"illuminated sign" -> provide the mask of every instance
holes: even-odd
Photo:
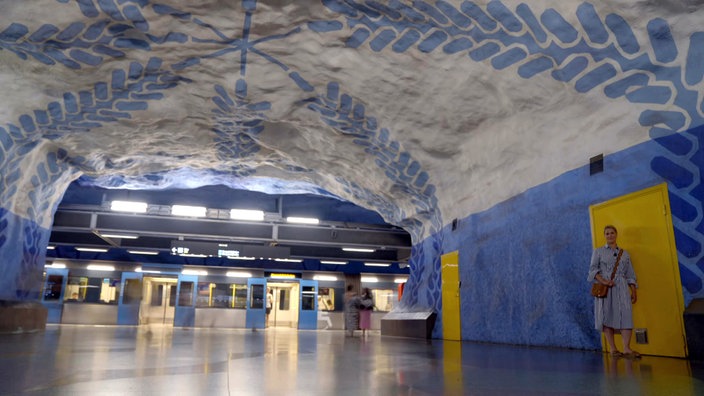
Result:
[[[274,273],[270,274],[271,279],[272,278],[285,279],[295,279],[296,277],[296,275],[295,274],[283,273]]]
[[[194,254],[219,257],[252,257],[266,259],[281,259],[290,257],[290,247],[249,245],[226,243],[191,241],[171,240],[171,253],[175,255],[180,254]]]

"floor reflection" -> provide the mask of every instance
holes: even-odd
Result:
[[[520,395],[704,395],[703,365],[686,360],[646,356],[638,360],[615,358],[598,352],[524,347],[437,340],[428,341],[385,337],[373,332],[365,338],[347,338],[342,331],[298,331],[294,329],[270,328],[266,330],[186,329],[160,325],[133,327],[49,326],[43,333],[0,336],[0,394],[87,394],[278,395]]]

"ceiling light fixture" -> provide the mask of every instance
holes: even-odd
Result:
[[[160,253],[157,251],[145,251],[133,250],[129,250],[127,251],[131,254],[150,255],[157,255]]]
[[[115,234],[102,233],[100,233],[100,236],[110,238],[130,239],[138,239],[138,236],[136,235]]]
[[[361,277],[361,282],[366,283],[376,283],[378,282],[378,278],[374,277]]]
[[[135,272],[146,273],[160,274],[161,272],[162,271],[156,270],[145,270],[141,267],[137,267],[135,270]]]
[[[384,267],[389,267],[390,265],[390,263],[377,263],[365,262],[364,265],[367,266]]]
[[[174,205],[171,208],[171,214],[175,216],[194,217],[206,217],[207,208],[200,206],[175,205]]]
[[[120,201],[111,201],[111,210],[116,211],[125,212],[142,213],[146,213],[148,205],[146,202],[121,201]]]
[[[181,274],[186,275],[200,275],[204,276],[208,275],[208,272],[204,270],[188,269],[183,269],[181,273]]]
[[[106,271],[114,271],[115,269],[115,267],[114,266],[104,265],[99,265],[91,264],[86,267],[87,270]]]
[[[279,262],[290,262],[299,263],[303,261],[300,259],[287,259],[277,258],[273,260]]]
[[[297,217],[287,217],[286,220],[289,223],[310,224],[319,224],[319,219],[315,218]]]
[[[365,248],[359,248],[343,247],[342,249],[343,251],[354,252],[366,252],[370,253],[375,251],[375,249]]]
[[[108,249],[100,248],[94,248],[80,247],[76,247],[76,250],[80,251],[89,252],[98,252],[103,253],[108,251]]]
[[[234,220],[241,220],[262,221],[264,218],[264,212],[259,210],[232,209],[230,211],[230,218]]]
[[[324,260],[326,261],[320,261],[321,264],[334,265],[345,265],[349,263],[346,261],[330,261]]]
[[[248,272],[240,271],[228,271],[226,274],[227,277],[244,278],[251,278],[252,276],[252,274]]]
[[[337,277],[336,276],[328,275],[314,275],[313,279],[315,280],[322,281],[337,281]]]
[[[394,283],[400,284],[401,283],[405,283],[409,280],[406,278],[395,278]]]
[[[62,263],[54,263],[50,264],[45,264],[45,268],[49,268],[64,269],[66,268],[66,265]]]

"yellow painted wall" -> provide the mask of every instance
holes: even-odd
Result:
[[[630,253],[639,286],[637,292],[638,300],[634,307],[634,332],[630,346],[644,354],[663,356],[686,357],[686,345],[683,320],[684,305],[673,231],[667,188],[665,183],[602,203],[590,207],[593,242],[594,247],[603,246],[605,242],[603,227],[608,224],[614,225],[618,231],[617,245]],[[647,329],[648,344],[637,344],[635,334],[637,329]],[[617,336],[616,345],[620,347],[621,339]],[[602,340],[603,348],[607,348],[606,342]]]

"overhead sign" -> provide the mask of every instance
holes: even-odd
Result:
[[[267,259],[286,258],[290,257],[290,247],[249,245],[226,243],[191,241],[172,240],[171,245],[171,252],[176,255],[185,254],[190,254],[223,257],[250,257]]]

